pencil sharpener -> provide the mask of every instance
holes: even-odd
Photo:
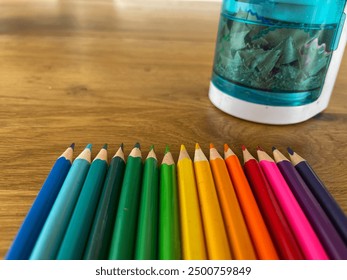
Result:
[[[346,44],[347,38],[346,16],[347,10],[346,0],[224,0],[222,4],[215,50],[215,54],[209,92],[209,98],[214,105],[223,111],[234,116],[251,121],[270,124],[290,124],[302,122],[323,111],[328,105]]]

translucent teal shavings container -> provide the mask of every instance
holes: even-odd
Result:
[[[339,64],[332,65],[332,57],[340,45],[342,33],[343,52],[346,37],[343,32],[345,20],[345,12],[346,0],[328,0],[324,1],[310,0],[223,0],[216,45],[211,85],[213,89],[212,94],[210,89],[210,99],[218,107],[212,95],[218,91],[236,99],[255,104],[277,107],[298,107],[313,103],[321,96],[330,66],[338,68]],[[220,108],[228,113],[233,114],[228,108]]]

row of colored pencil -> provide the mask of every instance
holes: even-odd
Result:
[[[103,147],[91,162],[91,143],[73,160],[74,143],[58,158],[37,196],[7,254],[5,259],[87,259],[146,260],[151,259],[172,260],[183,259],[200,260],[209,259],[213,260],[232,259],[246,260],[263,259],[284,259],[289,260],[312,259],[347,259],[347,217],[307,162],[292,150],[288,148],[289,160],[277,149],[273,147],[273,159],[259,147],[257,151],[257,161],[243,145],[243,166],[233,151],[224,144],[224,159],[211,143],[209,160],[197,143],[195,148],[194,159],[190,158],[185,146],[181,145],[177,167],[168,146],[160,166],[152,145],[144,163],[138,142],[130,152],[126,162],[122,144],[108,165],[107,144]]]

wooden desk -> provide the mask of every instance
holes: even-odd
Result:
[[[221,153],[223,143],[228,143],[241,158],[241,145],[245,144],[254,155],[259,144],[268,152],[275,146],[283,152],[289,145],[309,161],[341,206],[347,213],[347,54],[343,59],[329,108],[323,113],[301,124],[286,126],[272,126],[247,122],[228,115],[215,108],[208,99],[208,94],[220,8],[220,4],[215,2],[102,0],[94,1],[0,0],[0,176],[0,258],[4,256],[25,216],[56,159],[72,141],[76,143],[75,155],[79,154],[87,143],[94,143],[93,157],[104,143],[108,143],[111,158],[121,142],[125,143],[125,151],[127,155],[136,141],[141,142],[144,158],[151,144],[155,144],[158,157],[161,162],[166,143],[170,144],[173,155],[177,159],[180,144],[184,143],[193,157],[194,143],[198,141],[206,154],[208,145],[212,141]]]

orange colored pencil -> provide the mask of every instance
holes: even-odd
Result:
[[[231,251],[234,259],[243,260],[255,260],[256,256],[249,233],[247,229],[238,200],[236,195],[224,160],[215,148],[213,144],[210,144],[210,163],[216,188],[221,208],[225,226],[228,236]]]
[[[261,259],[275,260],[279,258],[271,238],[254,197],[239,160],[226,143],[224,146],[224,155],[226,164],[231,178],[245,218],[258,258]]]

